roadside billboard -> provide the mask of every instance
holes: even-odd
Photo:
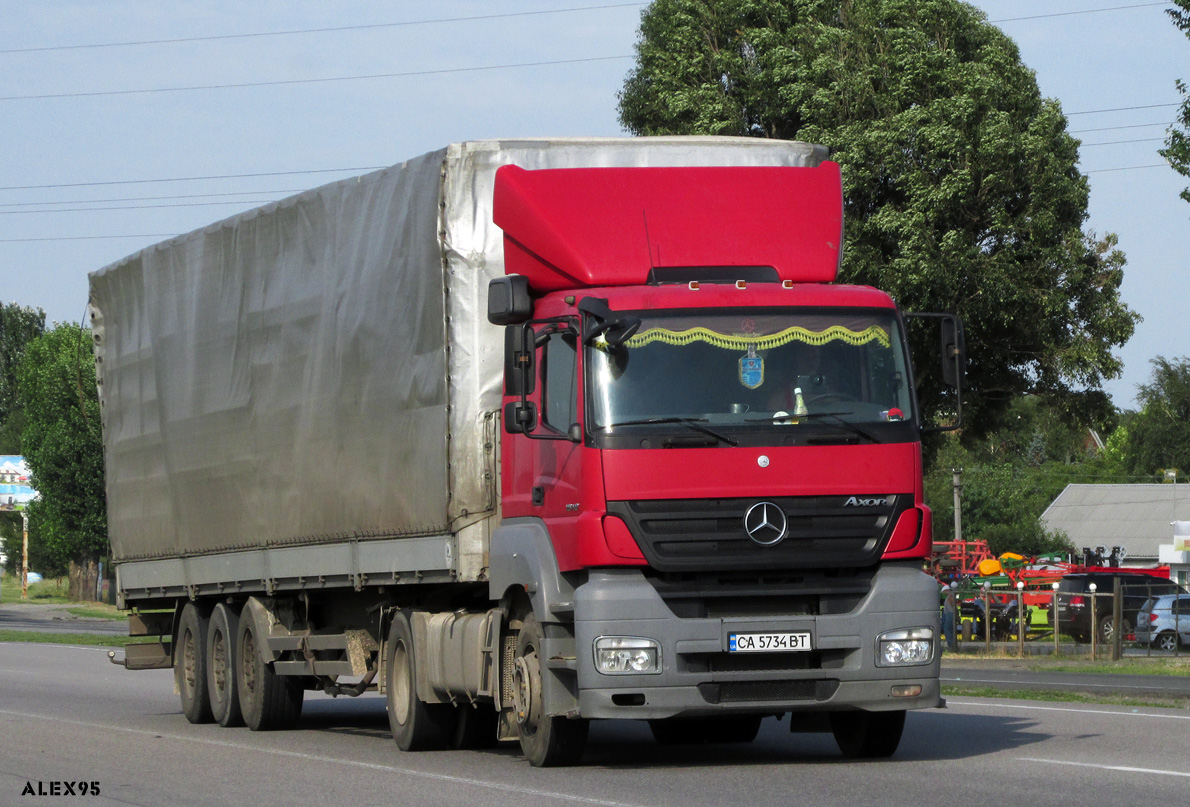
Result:
[[[31,501],[37,497],[37,493],[31,484],[31,472],[23,457],[12,455],[0,455],[0,510],[6,511],[23,510]]]

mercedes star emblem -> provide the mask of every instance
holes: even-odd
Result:
[[[786,516],[782,509],[772,502],[760,502],[749,508],[744,517],[744,527],[749,537],[755,542],[761,545],[768,546],[774,545],[784,538],[787,530],[787,521]]]

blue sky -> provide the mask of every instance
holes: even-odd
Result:
[[[86,274],[159,240],[309,187],[393,163],[455,141],[492,137],[620,134],[614,98],[628,69],[642,3],[619,5],[615,0],[380,2],[278,0],[177,2],[159,0],[0,2],[0,300],[43,307],[52,321],[79,321],[86,311]],[[1184,260],[1190,253],[1190,205],[1177,198],[1183,178],[1161,164],[1155,149],[1174,113],[1176,77],[1190,79],[1190,44],[1157,5],[1093,13],[1000,22],[1020,46],[1025,63],[1035,70],[1043,95],[1059,99],[1083,145],[1082,166],[1092,185],[1090,229],[1117,233],[1129,259],[1122,297],[1146,319],[1123,352],[1125,375],[1106,385],[1118,405],[1132,407],[1136,385],[1148,379],[1151,357],[1187,355]],[[993,21],[1138,4],[1141,0],[984,0],[974,3]],[[569,9],[604,5],[587,10],[277,36],[66,49],[59,46],[202,37]],[[91,95],[87,93],[395,74],[414,75],[234,88]],[[1085,114],[1095,110],[1160,105],[1155,108]],[[468,68],[527,63],[539,66],[473,70]]]

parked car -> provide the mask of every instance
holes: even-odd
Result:
[[[1120,579],[1122,596],[1122,619],[1121,628],[1125,637],[1132,633],[1139,611],[1149,599],[1157,596],[1187,593],[1184,589],[1170,580],[1146,574],[1115,572],[1097,572],[1066,575],[1059,581],[1057,611],[1060,632],[1068,633],[1079,641],[1086,642],[1090,640],[1092,629],[1097,630],[1099,641],[1112,642],[1115,630],[1111,597],[1116,579]],[[1094,606],[1096,625],[1092,626],[1092,605],[1089,586],[1095,583],[1097,596]]]
[[[1182,595],[1165,595],[1152,598],[1146,601],[1138,613],[1135,631],[1137,641],[1152,645],[1161,650],[1172,651],[1180,644],[1184,646],[1190,643],[1190,596]]]

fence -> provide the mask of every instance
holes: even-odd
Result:
[[[1115,577],[1112,591],[1099,591],[1093,583],[1084,592],[1060,591],[1056,582],[1049,591],[1020,587],[1015,590],[967,587],[956,592],[954,621],[948,620],[944,607],[944,635],[949,624],[955,626],[946,639],[951,649],[973,644],[983,645],[985,651],[1016,649],[1018,656],[1039,652],[1072,653],[1116,660],[1125,655],[1138,655],[1181,656],[1185,651],[1182,644],[1190,644],[1190,594],[1179,594],[1162,601],[1157,598],[1175,593],[1167,581],[1144,582],[1131,579],[1125,587]],[[1133,628],[1138,615],[1146,622]],[[1155,607],[1158,602],[1168,607],[1159,611]],[[1145,603],[1154,606],[1151,611],[1144,611]]]

